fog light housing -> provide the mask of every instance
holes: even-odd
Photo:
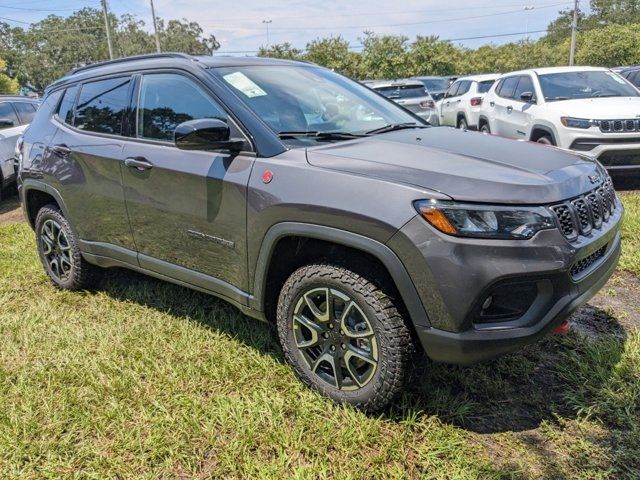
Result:
[[[473,320],[474,324],[482,324],[513,321],[522,317],[529,309],[535,300],[538,294],[538,287],[536,282],[505,282],[492,287],[486,294],[482,296],[478,304]]]

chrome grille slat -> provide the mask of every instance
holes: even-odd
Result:
[[[550,210],[554,213],[560,232],[569,240],[575,240],[579,234],[586,235],[590,234],[593,229],[600,229],[610,218],[614,213],[617,207],[617,201],[614,188],[610,179],[606,178],[600,186],[581,196],[562,203],[550,206]]]

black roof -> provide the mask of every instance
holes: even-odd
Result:
[[[168,53],[148,54],[121,58],[97,63],[73,69],[65,76],[49,85],[48,90],[62,84],[75,80],[128,71],[143,70],[149,68],[157,68],[188,65],[192,67],[208,68],[259,65],[308,65],[308,63],[288,60],[259,57],[239,57],[218,55],[208,56],[197,56],[174,52]]]

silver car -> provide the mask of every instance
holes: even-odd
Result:
[[[35,115],[38,107],[38,101],[24,97],[14,96],[0,96],[0,199],[2,199],[2,193],[6,188],[15,182],[16,176],[14,161],[16,143],[19,137],[24,131]]]
[[[419,116],[433,125],[438,125],[438,116],[433,97],[427,91],[423,83],[417,80],[409,79],[402,79],[400,80],[383,80],[365,83],[368,87],[380,93],[415,114]]]

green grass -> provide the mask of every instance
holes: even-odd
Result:
[[[623,255],[620,261],[620,268],[630,271],[639,276],[640,276],[640,193],[622,193],[621,197],[623,201],[626,212],[625,220],[623,226]]]
[[[335,405],[303,387],[283,360],[272,328],[249,319],[221,301],[189,290],[123,271],[109,271],[97,291],[76,293],[58,291],[49,284],[35,254],[32,231],[24,224],[0,225],[0,478],[398,478],[546,478],[638,478],[640,471],[640,332],[631,325],[620,326],[625,312],[588,311],[584,320],[598,326],[598,335],[586,336],[574,332],[564,338],[551,338],[500,360],[470,368],[433,365],[425,362],[413,372],[412,387],[391,411],[376,417]],[[621,266],[638,274],[639,195],[626,195],[625,248]]]

